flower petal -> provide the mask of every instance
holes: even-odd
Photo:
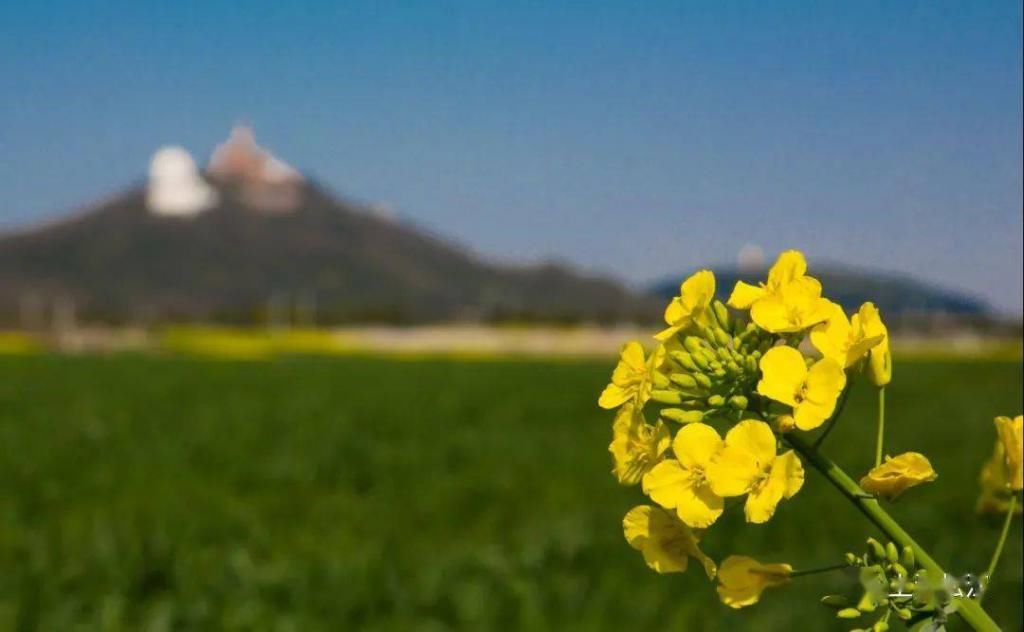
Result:
[[[897,498],[910,488],[936,479],[937,475],[926,457],[920,453],[912,452],[907,452],[894,457],[886,457],[885,462],[869,471],[860,481],[860,485],[864,490],[892,500]]]
[[[643,492],[649,496],[654,502],[667,509],[675,509],[684,498],[688,499],[693,495],[690,491],[693,477],[689,471],[678,461],[674,459],[667,459],[660,462],[643,476],[642,485]]]
[[[846,384],[846,376],[843,366],[832,358],[823,358],[810,367],[807,373],[805,399],[827,408],[826,417],[833,412],[835,403]]]
[[[762,475],[762,470],[755,455],[743,448],[726,445],[715,457],[705,471],[708,482],[715,494],[725,497],[739,496],[748,492],[758,477]]]
[[[682,572],[687,568],[689,557],[694,557],[702,563],[709,578],[713,578],[716,571],[714,563],[699,548],[697,535],[682,523],[676,516],[660,508],[649,506],[638,506],[629,511],[623,521],[624,534],[631,547],[641,551],[648,566],[659,573]]]
[[[703,310],[713,300],[716,288],[716,283],[714,275],[710,270],[700,270],[691,276],[682,283],[680,290],[680,297],[683,303],[692,309],[697,310]]]
[[[676,508],[677,515],[687,525],[694,528],[706,528],[713,524],[723,512],[724,502],[722,498],[715,494],[707,484],[696,486],[688,486],[680,495]]]
[[[778,504],[783,498],[789,498],[796,494],[803,485],[804,477],[804,472],[802,464],[793,451],[789,451],[776,458],[772,464],[768,479],[749,494],[745,506],[745,512],[748,522],[761,523],[768,521],[773,515]]]
[[[680,462],[687,468],[705,468],[711,461],[713,456],[722,447],[722,440],[715,428],[700,422],[688,424],[678,431],[672,443],[673,451]]]
[[[813,346],[825,357],[829,357],[841,362],[846,360],[846,350],[851,328],[850,322],[842,309],[837,306],[829,320],[815,326],[811,332],[810,339]]]
[[[797,404],[796,395],[802,387],[808,371],[802,355],[799,351],[791,347],[779,346],[768,350],[760,361],[760,366],[762,377],[757,386],[757,391],[762,395],[778,402],[792,406]]]
[[[630,394],[620,386],[613,384],[609,384],[602,392],[598,401],[598,405],[602,408],[607,409],[613,409],[625,403],[629,399]]]
[[[773,290],[804,276],[807,269],[807,264],[803,254],[797,250],[788,250],[781,253],[769,271],[768,276],[768,281],[769,291]]]
[[[745,515],[748,522],[760,524],[768,521],[773,515],[778,504],[784,496],[785,487],[782,481],[770,479],[763,484],[749,493],[745,505]]]
[[[785,488],[784,491],[784,497],[788,499],[792,497],[802,488],[805,478],[805,474],[803,466],[799,458],[794,451],[790,450],[777,457],[772,465],[771,477],[777,477],[783,480]]]
[[[765,288],[749,284],[739,280],[735,285],[731,294],[727,301],[728,305],[736,309],[749,309],[752,304],[764,297],[767,293]]]
[[[789,319],[790,311],[784,301],[778,295],[769,295],[757,301],[751,307],[750,314],[753,321],[761,328],[773,333],[795,331],[800,328]]]
[[[815,429],[822,425],[831,415],[834,410],[834,402],[830,404],[820,404],[809,400],[805,400],[794,409],[793,419],[796,426],[799,430],[807,431]]]
[[[738,423],[728,431],[724,442],[729,446],[747,450],[756,458],[759,468],[766,467],[772,462],[776,454],[776,439],[769,425],[763,421],[755,420],[745,420]]]
[[[793,568],[788,564],[781,563],[773,564],[762,564],[750,557],[733,555],[724,560],[718,574],[719,585],[717,591],[722,602],[731,607],[737,609],[757,603],[766,588],[787,584]]]
[[[621,352],[620,363],[633,372],[643,372],[645,369],[645,355],[644,350],[640,343],[635,341],[631,341],[624,345]]]

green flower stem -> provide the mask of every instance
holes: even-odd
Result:
[[[790,572],[788,576],[790,579],[805,576],[834,571],[835,570],[850,568],[849,564],[843,563],[824,567]]]
[[[1015,493],[1011,498],[1009,506],[1000,537],[997,544],[985,574],[985,581],[987,585],[991,585],[991,580],[1000,557],[1009,531],[1016,508],[1017,497]],[[978,597],[980,602],[982,597]]]
[[[891,540],[902,547],[909,546],[913,551],[917,562],[931,574],[944,577],[945,572],[880,505],[877,499],[860,488],[858,484],[835,463],[820,453],[810,444],[794,433],[786,433],[785,439],[808,463],[822,474]],[[998,632],[999,628],[977,601],[965,598],[956,598],[958,615],[977,632]]]
[[[875,457],[875,467],[877,467],[882,463],[882,458],[884,439],[885,400],[885,386],[879,388],[878,393],[878,424]]]

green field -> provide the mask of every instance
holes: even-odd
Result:
[[[823,592],[854,591],[854,580],[840,574],[801,580],[768,594],[758,606],[736,613],[719,604],[712,586],[695,567],[686,575],[656,576],[623,541],[620,519],[641,497],[638,489],[619,487],[609,473],[610,416],[594,404],[612,366],[610,362],[482,362],[285,358],[260,363],[124,356],[76,358],[37,356],[0,359],[0,630],[243,630],[445,629],[786,630],[847,629],[816,601]],[[926,452],[940,475],[936,482],[908,493],[891,511],[949,571],[978,573],[986,564],[1000,524],[975,516],[976,473],[993,446],[992,416],[1020,413],[1022,372],[1018,362],[897,363],[896,379],[889,392],[889,448]],[[805,568],[839,561],[845,550],[860,550],[872,527],[811,470],[804,489],[765,526],[743,525],[741,512],[730,510],[706,536],[703,548],[717,560],[735,552]],[[826,451],[856,476],[870,465],[874,427],[873,394],[863,387],[853,393],[846,417],[826,443]],[[1018,518],[986,608],[1009,629],[1019,629],[1022,616],[1021,522]]]

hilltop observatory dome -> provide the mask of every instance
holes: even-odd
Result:
[[[150,164],[147,192],[147,208],[155,215],[187,217],[194,216],[212,207],[217,201],[217,193],[201,176],[191,155],[183,148],[176,146],[168,146],[160,149],[154,154]]]

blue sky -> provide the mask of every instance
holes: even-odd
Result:
[[[208,3],[6,3],[0,10],[0,220],[7,226],[58,216],[143,176],[151,153],[161,144],[180,143],[204,161],[238,118],[253,122],[258,138],[283,158],[348,196],[391,205],[398,213],[491,257],[521,261],[554,257],[638,283],[734,258],[741,245],[753,242],[769,252],[799,246],[812,257],[899,271],[978,294],[1005,312],[1022,312],[1022,39],[1020,2],[680,3],[308,3]]]

